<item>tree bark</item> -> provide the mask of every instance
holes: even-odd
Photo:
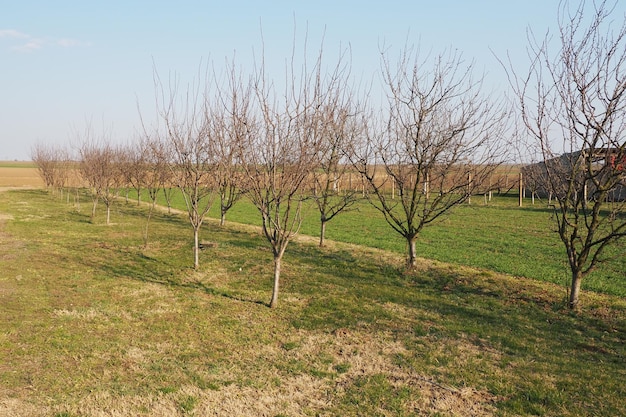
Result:
[[[409,253],[408,254],[407,266],[410,268],[415,268],[417,263],[416,260],[416,238],[414,237],[412,238],[407,238],[408,248]]]
[[[199,266],[199,232],[198,228],[194,227],[194,269],[198,270]]]
[[[570,292],[569,299],[569,308],[573,310],[577,308],[579,302],[579,298],[582,279],[582,274],[579,270],[572,273],[572,279]]]
[[[274,256],[274,280],[272,296],[270,303],[270,308],[276,308],[278,302],[279,284],[280,278],[281,264],[282,256]]]
[[[96,214],[96,210],[98,202],[97,197],[93,199],[93,202],[91,216],[91,223],[94,223],[95,221]]]
[[[156,204],[156,200],[153,200],[150,206],[144,230],[144,247],[146,250],[148,246],[149,234],[149,227],[152,215],[154,211]]]
[[[325,234],[327,220],[322,220],[321,223],[320,231],[320,235],[319,246],[322,247],[324,246]]]

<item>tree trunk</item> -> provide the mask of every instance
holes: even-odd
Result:
[[[412,269],[416,267],[416,239],[417,238],[413,237],[411,238],[407,238],[408,248],[408,253],[407,266]]]
[[[79,213],[81,208],[80,205],[80,195],[78,187],[77,187],[75,191],[74,203],[76,207],[77,211],[79,211]]]
[[[282,256],[274,256],[274,280],[272,296],[270,303],[270,308],[276,308],[278,301],[279,285],[281,265]]]
[[[106,224],[109,225],[110,223],[110,204],[106,204],[107,210],[106,220]]]
[[[149,234],[149,227],[151,219],[154,209],[156,205],[156,200],[153,200],[151,205],[150,206],[145,226],[144,233],[144,248],[148,249],[147,248],[148,246]]]
[[[96,210],[98,202],[98,201],[97,197],[93,199],[92,211],[91,216],[91,222],[93,223],[95,222]]]
[[[327,220],[322,220],[321,223],[320,231],[320,235],[319,246],[322,247],[324,246],[325,234]]]
[[[222,207],[221,211],[220,222],[220,226],[224,226],[225,225],[226,213],[226,212]]]
[[[199,228],[194,227],[194,269],[198,269],[199,267]]]
[[[569,308],[573,310],[578,306],[579,300],[580,290],[582,279],[582,273],[579,271],[577,271],[572,273],[571,291],[569,297]]]

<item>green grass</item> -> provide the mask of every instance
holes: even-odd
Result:
[[[472,198],[472,205],[464,205],[455,208],[440,220],[424,228],[417,241],[417,252],[420,257],[461,265],[482,268],[511,275],[535,279],[558,284],[566,288],[571,280],[564,247],[556,232],[551,210],[546,207],[546,202],[537,201],[533,206],[528,198],[520,209],[517,195],[496,195],[487,206],[481,197]],[[402,254],[406,254],[406,241],[389,227],[380,213],[366,202],[359,202],[354,210],[341,214],[327,225],[327,239],[387,250]],[[583,281],[582,289],[626,297],[626,244],[609,250],[607,254],[611,259],[603,263]],[[237,203],[227,215],[227,220],[254,225],[260,225],[260,217],[255,207],[245,198]],[[301,233],[319,238],[319,214],[312,204],[306,207]],[[172,206],[184,210],[184,203],[177,192]],[[208,214],[214,218],[220,217],[217,201]]]
[[[400,253],[332,242],[322,250],[313,243],[292,242],[285,256],[278,310],[266,307],[271,294],[271,253],[257,229],[234,224],[221,228],[209,221],[200,237],[219,244],[201,252],[201,270],[192,271],[191,232],[184,216],[156,213],[149,247],[142,247],[141,229],[145,220],[145,208],[116,201],[110,226],[104,225],[104,210],[99,211],[96,224],[89,223],[90,208],[86,199],[80,210],[40,190],[0,193],[0,415],[125,415],[152,416],[215,415],[406,415],[588,416],[625,414],[626,301],[622,297],[583,292],[581,312],[569,312],[565,305],[563,288],[549,283],[423,259],[416,271],[405,273]]]

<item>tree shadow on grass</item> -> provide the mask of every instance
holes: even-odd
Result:
[[[563,344],[574,350],[586,340],[594,340],[595,354],[607,353],[603,360],[618,361],[624,359],[624,337],[626,333],[625,311],[616,307],[614,318],[605,313],[602,320],[590,311],[570,312],[558,287],[536,282],[530,279],[501,276],[486,271],[458,268],[443,264],[424,266],[415,271],[407,271],[400,265],[393,265],[383,259],[357,257],[348,251],[323,250],[304,245],[294,245],[290,253],[297,261],[305,264],[312,277],[319,277],[323,281],[313,284],[319,291],[327,283],[340,290],[330,293],[306,307],[298,321],[298,325],[327,327],[330,322],[338,326],[352,326],[373,313],[384,326],[393,326],[393,319],[386,310],[376,307],[391,304],[426,312],[441,318],[452,333],[467,331],[480,338],[486,337],[497,338],[513,352],[529,354],[533,349],[528,340],[540,341],[553,351],[563,350]],[[311,287],[304,279],[292,288],[298,291],[298,286]],[[313,321],[307,315],[320,318]]]
[[[103,262],[101,257],[94,261],[86,260],[86,264],[101,271],[103,275],[112,278],[123,278],[161,285],[169,287],[199,290],[208,295],[222,297],[241,302],[268,306],[270,304],[239,295],[220,289],[215,288],[197,279],[188,278],[194,274],[194,269],[182,267],[178,264],[167,260],[167,257],[157,257],[148,255],[139,248],[129,249],[113,245],[107,245],[99,249],[109,252],[103,257],[117,260],[113,262]]]

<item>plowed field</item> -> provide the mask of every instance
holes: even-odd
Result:
[[[4,163],[0,162],[0,187],[43,187],[44,185],[38,173],[38,170],[30,163],[25,162],[21,163],[14,162],[8,163]]]

